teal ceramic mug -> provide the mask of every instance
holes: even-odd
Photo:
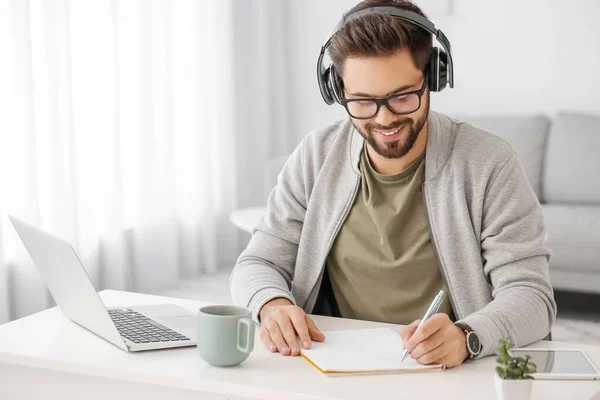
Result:
[[[212,305],[200,308],[198,312],[198,324],[197,347],[201,358],[213,366],[224,367],[229,367],[237,365],[246,360],[254,348],[255,326],[248,309],[241,307],[226,305]]]

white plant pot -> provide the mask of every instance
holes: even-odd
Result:
[[[530,400],[533,386],[533,379],[518,380],[502,379],[494,372],[495,382],[495,389],[498,400]]]

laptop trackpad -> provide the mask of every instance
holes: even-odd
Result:
[[[180,330],[186,330],[195,329],[196,325],[196,318],[192,316],[174,316],[172,317],[158,317],[157,320],[161,323],[175,329]]]

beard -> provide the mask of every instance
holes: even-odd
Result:
[[[411,118],[400,119],[390,125],[385,127],[378,124],[368,123],[364,126],[364,131],[361,129],[352,121],[355,128],[377,154],[389,159],[401,158],[407,154],[413,147],[417,139],[427,120],[429,111],[429,96],[426,96],[426,102],[421,109],[424,111],[417,121]],[[406,126],[407,129],[399,140],[381,143],[377,139],[378,133],[374,130],[388,131],[397,129]]]

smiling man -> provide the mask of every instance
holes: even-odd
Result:
[[[541,207],[513,150],[500,138],[430,110],[431,93],[453,83],[451,56],[432,44],[432,32],[449,52],[449,44],[415,5],[406,1],[366,0],[350,10],[324,46],[319,59],[319,85],[325,102],[343,105],[349,118],[309,133],[288,160],[269,199],[266,215],[256,228],[247,249],[240,256],[230,279],[233,301],[251,309],[254,317],[261,325],[261,339],[270,350],[285,355],[299,355],[298,336],[302,346],[309,348],[312,340],[326,340],[307,313],[327,315],[407,325],[400,333],[411,356],[423,364],[442,363],[451,368],[470,358],[492,354],[500,339],[509,336],[518,347],[544,338],[549,333],[557,311],[548,277],[549,249],[544,245],[545,231]],[[416,330],[419,321],[440,289],[445,292],[439,312]],[[326,69],[322,65],[322,55],[327,49],[333,65]]]

